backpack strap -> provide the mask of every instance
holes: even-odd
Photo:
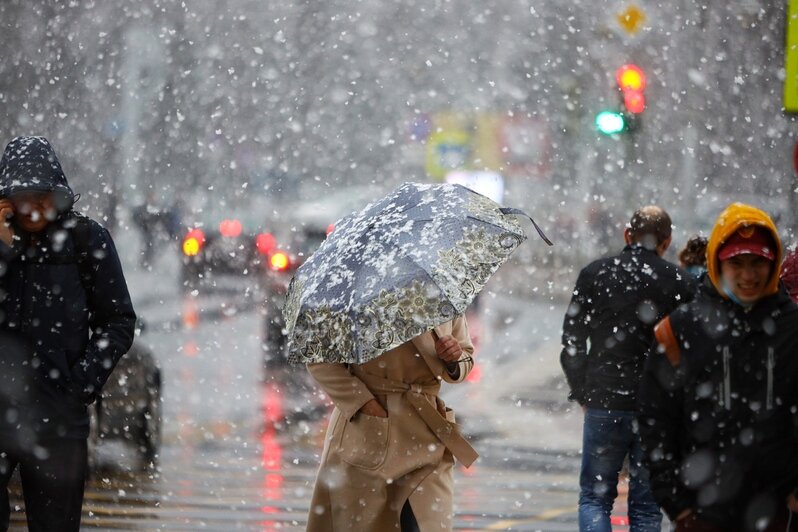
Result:
[[[680,347],[673,331],[669,316],[662,320],[656,325],[654,330],[655,336],[661,350],[664,350],[664,354],[674,368],[680,365],[681,353]]]

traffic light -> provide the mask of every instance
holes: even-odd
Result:
[[[645,101],[644,90],[646,86],[646,77],[642,70],[636,65],[632,64],[625,64],[616,71],[616,80],[622,93],[625,110],[633,115],[637,115],[644,111],[646,102]]]
[[[622,132],[626,126],[626,121],[624,117],[621,113],[613,111],[603,111],[598,113],[595,119],[595,124],[599,132],[606,135],[616,134]]]
[[[621,111],[607,110],[602,111],[596,115],[595,124],[599,132],[606,135],[611,135],[634,130],[638,127],[638,116],[645,110],[646,102],[644,94],[647,80],[643,71],[636,64],[625,64],[616,70],[616,81],[622,97],[622,107]]]

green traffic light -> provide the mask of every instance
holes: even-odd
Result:
[[[612,111],[602,111],[596,115],[595,124],[599,132],[608,135],[619,133],[625,129],[625,120],[622,114]]]

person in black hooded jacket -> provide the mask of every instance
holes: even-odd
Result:
[[[579,505],[580,531],[610,531],[610,515],[617,492],[618,476],[628,455],[630,467],[629,513],[631,529],[636,532],[660,530],[661,513],[649,490],[647,469],[643,468],[640,444],[635,425],[636,393],[646,354],[653,340],[653,329],[656,322],[693,296],[695,288],[690,275],[661,257],[671,244],[671,218],[662,208],[648,205],[636,211],[624,233],[626,247],[617,255],[592,262],[580,272],[563,325],[563,348],[560,359],[571,391],[569,398],[578,402],[585,411]]]
[[[136,318],[116,250],[108,231],[94,221],[72,210],[75,198],[51,144],[43,137],[17,137],[8,144],[0,161],[0,499],[0,529],[8,529],[10,514],[7,485],[14,470],[19,466],[29,531],[79,531],[87,464],[88,405],[95,400],[116,364],[132,345]]]
[[[798,307],[779,286],[779,267],[783,250],[774,224],[767,214],[751,206],[734,203],[719,216],[707,246],[707,274],[694,301],[670,314],[655,327],[656,344],[647,361],[639,392],[639,425],[654,497],[675,523],[675,531],[722,532],[798,530],[798,516],[789,514],[798,510],[798,483]]]

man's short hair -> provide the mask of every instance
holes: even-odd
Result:
[[[633,215],[629,224],[629,236],[633,243],[640,244],[647,248],[653,249],[660,245],[671,236],[672,226],[671,218],[665,210],[659,207],[651,205],[638,209]]]

